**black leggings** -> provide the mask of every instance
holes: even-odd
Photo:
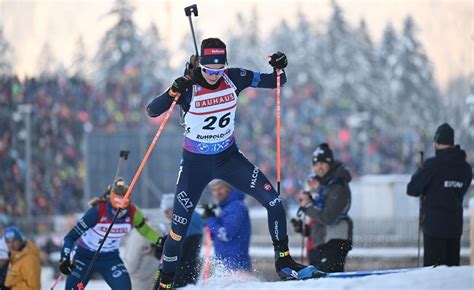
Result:
[[[459,266],[460,262],[460,238],[454,239],[448,239],[436,238],[429,236],[425,235],[423,236],[424,240],[424,266],[442,265],[453,266]]]
[[[189,284],[196,284],[199,277],[200,268],[199,261],[199,256],[201,245],[202,235],[194,235],[185,238],[183,245],[181,255],[178,268],[176,274],[174,278],[174,286],[178,288],[180,287],[184,287]]]
[[[349,251],[352,249],[352,245],[351,241],[347,240],[337,239],[332,239],[326,243],[319,246],[309,251],[309,256],[310,264],[314,266],[319,270],[326,272],[343,272],[344,270],[345,261]]]
[[[169,236],[166,240],[164,248],[162,271],[167,274],[176,272],[180,255],[183,239],[188,229],[192,214],[201,196],[202,192],[209,182],[214,179],[222,179],[239,190],[250,195],[266,208],[268,215],[268,225],[272,241],[279,241],[287,238],[286,217],[282,202],[274,188],[263,173],[257,167],[247,160],[234,144],[223,152],[213,155],[196,154],[183,150],[183,156],[177,182],[177,189],[174,201],[173,212],[177,219],[186,222],[176,222],[172,223]]]

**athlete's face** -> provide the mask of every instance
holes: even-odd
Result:
[[[212,185],[211,189],[214,199],[219,203],[223,202],[228,196],[231,190],[231,189],[226,186],[225,185],[220,183],[215,183],[217,184]]]
[[[206,68],[208,68],[212,70],[219,70],[224,68],[224,65],[222,64],[208,64],[204,66],[201,67],[204,67],[204,69],[201,69],[201,74],[208,84],[213,85],[217,83],[218,81],[222,76],[222,74],[209,74],[205,72],[205,67]]]

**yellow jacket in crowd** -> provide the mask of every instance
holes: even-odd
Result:
[[[40,290],[40,252],[37,246],[30,241],[27,241],[25,247],[20,251],[11,251],[9,268],[5,282],[5,286],[9,287],[13,290]]]

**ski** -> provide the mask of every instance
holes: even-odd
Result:
[[[315,273],[314,274],[312,278],[352,278],[369,276],[380,275],[399,273],[402,273],[411,271],[415,270],[424,269],[422,268],[402,268],[398,269],[394,269],[376,270],[354,271],[348,272],[343,272],[327,273],[319,271]],[[425,267],[428,268],[432,268],[430,267]]]

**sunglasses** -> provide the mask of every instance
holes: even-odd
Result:
[[[220,69],[214,69],[208,68],[200,64],[199,65],[200,67],[203,72],[209,75],[222,75],[224,72],[226,68],[225,67]]]

